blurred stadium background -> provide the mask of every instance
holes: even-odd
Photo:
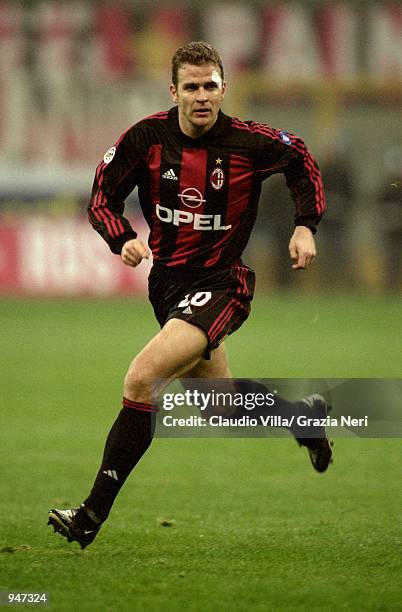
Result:
[[[309,274],[290,272],[287,248],[294,210],[281,177],[274,177],[265,186],[257,225],[245,258],[257,271],[257,296],[249,322],[227,342],[233,371],[238,376],[289,378],[399,378],[401,370],[402,136],[402,3],[394,1],[306,1],[123,1],[0,0],[0,243],[1,395],[1,590],[49,591],[56,610],[239,610],[400,610],[401,595],[400,440],[336,439],[334,466],[320,479],[293,440],[156,440],[123,491],[97,543],[84,554],[45,530],[46,513],[49,506],[70,507],[84,498],[97,468],[105,437],[119,407],[122,375],[129,361],[157,329],[146,295],[147,262],[135,270],[123,266],[86,222],[86,207],[96,165],[123,130],[147,114],[169,108],[170,56],[178,46],[193,39],[207,39],[222,52],[229,88],[224,110],[239,117],[259,120],[301,135],[315,154],[323,171],[329,207],[317,237],[319,256]],[[126,210],[142,237],[146,231],[133,193]],[[169,530],[162,527],[161,516],[177,521]]]
[[[291,275],[286,247],[294,213],[281,176],[273,178],[265,185],[257,227],[246,258],[257,270],[260,296],[266,291],[331,289],[383,293],[401,291],[402,189],[402,6],[400,2],[351,2],[298,1],[282,3],[265,0],[213,2],[196,0],[184,2],[111,1],[103,2],[50,0],[13,2],[5,0],[0,5],[0,294],[39,296],[144,294],[147,271],[145,264],[134,272],[123,268],[86,223],[85,211],[95,167],[107,149],[130,124],[151,113],[171,106],[168,90],[171,55],[178,46],[192,39],[207,39],[222,52],[229,88],[225,110],[230,114],[262,121],[301,135],[317,157],[325,179],[329,208],[318,237],[319,257],[310,275]],[[128,205],[128,215],[143,236],[147,234],[133,194]]]

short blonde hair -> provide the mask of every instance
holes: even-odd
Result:
[[[177,88],[178,80],[178,70],[183,64],[199,65],[211,63],[216,65],[220,70],[222,81],[224,78],[224,72],[221,58],[218,52],[208,43],[201,41],[191,42],[177,49],[172,59],[172,82]]]

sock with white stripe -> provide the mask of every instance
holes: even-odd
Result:
[[[155,422],[155,410],[151,405],[132,401],[123,397],[123,408],[120,412],[107,437],[102,463],[90,494],[84,502],[85,507],[91,510],[102,523],[108,516],[114,501],[125,481],[133,469],[150,445],[153,437]]]

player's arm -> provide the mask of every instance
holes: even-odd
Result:
[[[313,236],[326,208],[326,202],[321,174],[316,162],[302,140],[296,136],[268,128],[261,130],[264,134],[263,148],[259,163],[264,165],[258,171],[262,179],[275,173],[284,173],[288,187],[295,205],[295,229],[289,244],[289,249],[293,270],[308,268],[315,258],[316,250]]]
[[[295,227],[306,228],[294,233],[299,237],[304,237],[301,241],[295,238],[297,245],[301,244],[301,248],[306,248],[308,251],[315,250],[313,236],[317,232],[317,227],[326,209],[326,202],[324,188],[320,171],[315,160],[301,139],[292,135],[288,155],[289,162],[284,171],[286,179],[286,183],[291,192],[292,198],[295,203]],[[305,230],[309,229],[310,233]]]
[[[293,270],[306,269],[313,263],[316,253],[314,234],[326,208],[326,202],[322,178],[317,163],[301,139],[291,136],[289,162],[285,170],[286,181],[295,204],[295,229],[289,243],[289,251]]]
[[[310,153],[302,139],[293,135],[289,135],[289,145],[283,145],[283,157],[287,162],[283,171],[285,175],[287,185],[291,193],[292,198],[295,204],[295,227],[302,226],[309,228],[314,235],[318,225],[326,209],[326,202],[323,184],[321,174],[317,164],[311,153]]]
[[[131,226],[128,220],[124,215],[125,200],[137,185],[141,163],[141,155],[138,134],[135,127],[124,133],[116,145],[107,151],[102,162],[98,165],[93,185],[88,211],[89,222],[108,244],[112,252],[120,255],[126,243],[135,241],[136,247],[131,246],[125,248],[125,255],[122,260],[129,265],[136,265],[137,256],[133,250],[138,250],[139,254],[143,254],[144,246],[137,238],[137,234]]]

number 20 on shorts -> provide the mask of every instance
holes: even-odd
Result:
[[[202,306],[206,304],[210,300],[212,296],[211,292],[197,292],[190,298],[190,294],[185,295],[184,299],[178,304],[178,308],[186,307],[190,305],[193,306]]]

